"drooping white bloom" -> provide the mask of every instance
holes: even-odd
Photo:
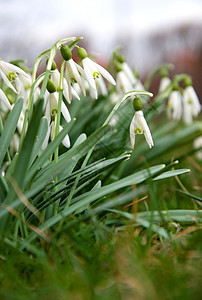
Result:
[[[164,91],[171,83],[171,79],[168,77],[162,77],[160,83],[158,93],[159,91],[159,93]]]
[[[136,80],[134,89],[137,90],[145,90],[144,86],[138,77]]]
[[[126,62],[123,62],[121,65],[122,69],[126,76],[133,86],[135,85],[136,81],[136,79],[133,73],[133,72],[129,66]]]
[[[59,97],[58,92],[53,93],[49,94],[49,96],[46,102],[47,104],[47,108],[49,112],[49,118],[46,113],[48,120],[51,115],[52,115],[54,111],[57,112],[58,108],[58,99]],[[67,123],[71,121],[71,117],[69,113],[69,111],[67,107],[64,103],[62,100],[61,107],[61,112],[63,116]]]
[[[58,99],[59,97],[58,92],[50,93],[46,92],[45,97],[46,106],[45,107],[45,115],[48,121],[48,128],[47,133],[42,146],[42,150],[46,149],[46,148],[48,144],[49,137],[53,138],[55,130],[56,122],[56,117],[52,122],[52,116],[57,113],[58,107]],[[62,100],[61,107],[61,112],[63,116],[67,123],[71,121],[71,117],[67,108],[63,101]],[[63,143],[65,147],[69,148],[70,146],[70,142],[69,137],[70,136],[66,135],[62,142]],[[60,132],[62,130],[62,126],[60,126],[59,129]]]
[[[66,79],[67,78],[63,78],[63,94],[68,103],[71,103],[72,96],[73,96],[79,100],[80,100],[80,98],[75,89],[72,87],[70,81],[68,85],[68,83]],[[51,75],[51,79],[55,85],[57,92],[59,88],[60,78],[60,74],[58,70],[56,69]]]
[[[89,85],[91,95],[96,99],[98,98],[98,96],[95,79],[97,79],[98,82],[101,74],[108,82],[109,82],[113,85],[116,85],[116,83],[110,73],[101,66],[93,61],[88,57],[87,57],[83,59],[82,62],[83,67],[85,76],[87,81]]]
[[[0,75],[3,80],[8,87],[11,88],[14,92],[18,94],[19,92],[19,90],[12,84],[17,82],[16,81],[16,80],[20,74],[23,77],[28,77],[28,75],[20,68],[12,64],[5,62],[1,60],[0,61]]]
[[[197,116],[200,112],[201,110],[201,106],[197,95],[193,87],[194,86],[188,86],[184,89],[183,96],[183,121],[187,124],[189,124],[193,122],[193,118]]]
[[[130,91],[133,90],[133,86],[131,82],[123,71],[119,71],[116,76],[117,88],[118,93],[125,93]]]
[[[66,78],[69,90],[69,97],[71,102],[71,92],[72,88],[71,84],[76,82],[79,86],[81,91],[85,98],[86,94],[84,82],[84,80],[85,74],[84,76],[84,71],[72,58],[68,60],[67,60],[65,64],[66,64],[65,74],[65,78]]]
[[[199,136],[199,137],[195,139],[193,145],[195,150],[200,149],[200,150],[196,152],[196,157],[200,160],[202,160],[202,136]]]
[[[136,111],[134,116],[130,125],[130,139],[132,148],[134,148],[135,142],[135,138],[136,134],[144,134],[146,141],[150,148],[154,145],[151,134],[150,130],[145,119],[142,111],[140,110],[138,111]]]
[[[176,90],[173,90],[170,94],[168,101],[167,108],[168,117],[175,120],[180,120],[182,116],[182,98],[180,92]]]

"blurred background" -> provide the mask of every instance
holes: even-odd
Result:
[[[38,54],[47,49],[58,39],[71,36],[84,36],[83,45],[92,53],[96,53],[98,61],[105,66],[114,48],[119,45],[123,45],[123,52],[131,67],[136,67],[142,78],[152,68],[163,62],[170,62],[176,64],[175,73],[186,72],[192,75],[195,87],[202,99],[202,0],[171,0],[167,1],[157,0],[55,0],[0,0],[0,57],[7,61],[22,58],[26,59],[29,66],[31,66]]]

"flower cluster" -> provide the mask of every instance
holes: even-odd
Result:
[[[196,93],[192,85],[187,85],[181,94],[178,88],[173,90],[170,94],[168,101],[167,108],[168,106],[167,112],[168,110],[168,117],[175,120],[179,120],[181,119],[183,120],[185,124],[189,124],[193,122],[193,118],[197,117],[201,110],[201,107],[200,102]]]
[[[116,78],[116,91],[113,95],[113,101],[115,102],[125,93],[135,90],[145,90],[145,89],[139,78],[138,74],[130,68],[125,59],[123,55],[117,51],[115,51],[114,54],[114,59]]]
[[[85,97],[88,93],[92,98],[97,99],[99,93],[106,96],[108,92],[106,84],[104,80],[105,78],[111,85],[116,85],[115,81],[108,71],[98,64],[89,58],[85,49],[77,46],[78,50],[78,55],[81,60],[81,66],[72,59],[72,50],[65,44],[60,44],[60,50],[64,63],[64,68],[62,76],[58,70],[53,57],[48,83],[45,92],[42,96],[44,99],[44,113],[48,121],[48,131],[43,146],[44,150],[47,146],[49,138],[54,139],[57,120],[57,115],[59,100],[59,90],[61,89],[63,94],[63,98],[60,105],[60,110],[62,115],[67,123],[71,121],[71,117],[67,105],[68,102],[70,105],[73,97],[80,100],[81,93]],[[19,134],[22,133],[25,116],[25,112],[31,101],[35,101],[40,95],[41,91],[38,84],[31,94],[31,89],[33,82],[31,75],[22,70],[21,68],[13,64],[0,60],[0,77],[4,82],[7,88],[11,89],[15,96],[11,100],[1,88],[0,91],[0,100],[1,112],[5,113],[12,108],[16,99],[23,98],[24,102],[20,117],[17,126]],[[65,147],[70,147],[70,142],[68,134],[63,141]],[[17,136],[18,141],[14,143],[16,147],[19,143],[19,136]],[[59,123],[59,131],[63,128]]]

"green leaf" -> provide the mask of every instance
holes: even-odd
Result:
[[[55,176],[59,175],[59,174],[67,169],[70,163],[70,166],[72,161],[76,162],[95,146],[98,141],[109,131],[110,127],[111,126],[107,125],[103,127],[102,127],[97,130],[82,143],[77,146],[72,148],[62,155],[59,158],[57,163],[51,163],[49,168],[47,168],[45,172],[41,173],[37,180],[33,182],[29,192],[29,196],[33,195],[45,187],[45,185],[49,183],[52,180],[54,180]]]
[[[42,145],[46,136],[48,129],[48,122],[46,117],[43,117],[40,122],[38,133],[36,137],[36,139],[32,150],[32,154],[31,154],[29,166],[31,165],[41,150],[42,149]]]
[[[37,159],[28,171],[27,173],[26,180],[26,184],[30,181],[33,176],[37,171],[38,169],[42,168],[45,163],[49,160],[51,155],[54,153],[55,149],[59,146],[66,135],[71,129],[75,121],[75,119],[73,119],[70,123],[66,124],[63,129],[57,136],[47,147],[43,153]],[[53,164],[55,164],[54,162]]]
[[[185,195],[198,201],[202,202],[202,198],[193,194],[185,192],[181,190],[177,189],[177,191]]]
[[[61,213],[54,216],[47,220],[44,224],[39,227],[40,230],[45,230],[51,227],[60,221],[65,217],[69,216],[77,210],[81,209],[82,207],[90,204],[98,199],[118,190],[122,188],[126,187],[143,182],[150,177],[165,167],[165,165],[159,165],[152,167],[136,173],[106,186],[101,187],[97,190],[91,191],[84,194],[75,198],[74,199],[74,203],[65,209],[61,211]],[[24,247],[22,248],[24,248],[37,236],[36,233],[32,233],[29,238],[25,240]]]
[[[33,113],[30,121],[26,135],[23,142],[22,147],[16,162],[14,172],[12,178],[15,182],[20,190],[23,192],[24,188],[24,184],[29,163],[34,143],[38,130],[40,121],[42,114],[43,100],[38,100],[40,101],[37,101],[34,107]],[[11,205],[15,199],[16,195],[16,193],[14,189],[11,184],[7,197],[4,202],[5,205]],[[6,227],[6,223],[9,222],[9,217],[10,217],[7,213],[6,216],[5,217],[1,219],[0,227],[3,231]],[[0,208],[0,213],[5,211],[8,212],[7,211],[4,207]],[[22,203],[19,199],[18,205]]]
[[[19,99],[15,105],[10,113],[9,112],[8,118],[5,125],[0,138],[0,165],[1,165],[12,139],[15,131],[22,108],[23,104],[23,99]]]
[[[179,170],[174,170],[165,172],[154,178],[153,181],[157,180],[164,179],[171,177],[180,175],[186,173],[190,172],[190,169],[177,169]]]

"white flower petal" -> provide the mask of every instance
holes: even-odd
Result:
[[[74,59],[69,59],[71,60],[67,61],[67,65],[71,70],[72,74],[76,81],[79,85],[82,92],[85,98],[86,94],[83,82],[82,81],[81,77],[77,69],[76,65],[73,60]]]
[[[130,137],[131,145],[132,149],[134,149],[135,143],[135,114],[131,122],[130,127]]]
[[[93,62],[95,65],[97,69],[102,75],[105,79],[113,85],[116,85],[116,83],[114,79],[108,71],[104,68],[98,64],[94,62]]]
[[[161,79],[159,87],[159,92],[158,90],[159,93],[165,90],[171,83],[171,79],[168,77],[165,77],[161,78]]]
[[[97,91],[95,81],[93,77],[93,74],[90,67],[88,57],[84,59],[83,58],[82,63],[84,68],[84,72],[86,77],[86,79],[89,85],[90,90],[94,98],[97,99],[98,95],[97,96]]]
[[[62,143],[66,148],[70,148],[70,141],[68,133],[62,141]],[[61,126],[59,126],[59,131],[62,131],[63,129],[63,127]]]
[[[146,141],[150,148],[154,145],[150,130],[145,119],[142,111],[136,111],[131,123],[130,128],[130,136],[132,148],[134,147],[135,141],[135,135],[138,134],[144,134]]]
[[[136,80],[133,73],[131,69],[126,62],[123,62],[122,65],[123,72],[124,72],[132,84],[133,85],[135,84]]]
[[[65,119],[68,124],[71,120],[71,117],[68,109],[64,103],[63,101],[61,104],[61,112]]]
[[[0,89],[0,100],[4,103],[6,107],[10,110],[12,109],[12,107],[9,101],[3,91]]]

